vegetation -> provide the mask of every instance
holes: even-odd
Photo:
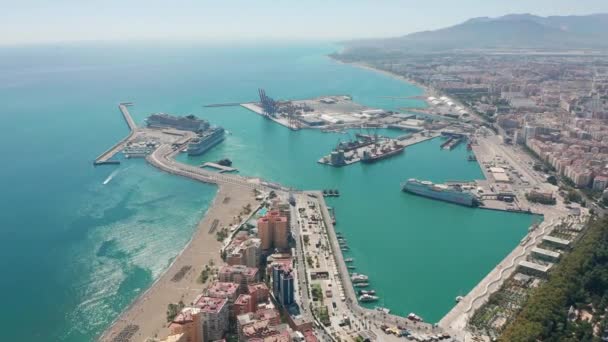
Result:
[[[228,237],[229,233],[228,229],[224,227],[225,228],[223,228],[216,232],[216,237],[217,241],[222,241]]]
[[[307,265],[312,268],[313,266],[313,260],[311,256],[309,255],[307,255],[306,258]]]
[[[200,283],[204,283],[208,280],[210,275],[211,275],[212,269],[209,265],[206,265],[202,272],[201,273],[198,280]]]
[[[166,315],[167,322],[170,322],[174,320],[177,315],[185,306],[185,304],[180,300],[178,304],[172,303],[168,304]]]
[[[314,284],[313,283],[311,293],[312,291],[312,297],[313,301],[321,301],[323,298],[323,292],[321,286],[318,284]]]
[[[304,235],[303,237],[303,241],[306,246],[308,246],[310,241],[310,239],[309,235]]]
[[[582,200],[582,196],[577,191],[573,190],[569,190],[567,194],[566,200],[573,202],[580,203]]]
[[[553,185],[557,185],[558,184],[558,180],[556,176],[552,175],[551,174],[548,178],[547,176],[547,182]]]
[[[315,313],[317,317],[322,324],[326,326],[330,326],[332,324],[331,323],[327,306],[323,305],[316,307],[315,309]]]
[[[592,327],[596,326],[598,332],[603,332],[606,328],[606,317],[605,313],[608,306],[608,219],[591,223],[587,231],[575,247],[573,251],[564,257],[551,273],[547,282],[533,291],[514,321],[507,326],[499,341],[600,341],[601,336],[594,336]],[[588,311],[592,313],[593,317],[589,323],[574,317],[569,318],[568,312],[571,307]]]

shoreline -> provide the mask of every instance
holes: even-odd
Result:
[[[424,101],[428,105],[427,97],[435,95],[439,93],[434,89],[429,86],[425,85],[414,80],[376,67],[370,65],[363,62],[345,62],[330,56],[327,57],[340,64],[348,65],[363,69],[384,75],[389,77],[415,86],[421,89],[423,93],[418,96],[422,96],[424,98],[418,100]],[[412,99],[416,99],[414,96]]]
[[[216,240],[214,233],[209,233],[207,229],[214,219],[220,220],[220,225],[228,225],[232,223],[230,220],[239,214],[244,205],[256,203],[254,194],[241,186],[226,184],[220,184],[213,200],[197,226],[190,240],[167,268],[152,284],[121,312],[119,316],[111,323],[97,339],[99,341],[112,341],[131,326],[137,326],[137,330],[129,336],[131,341],[142,341],[150,337],[163,337],[169,333],[165,314],[168,303],[176,303],[181,300],[187,304],[193,301],[203,290],[206,284],[198,282],[199,274],[212,259],[218,266],[223,264],[220,254],[222,242]],[[191,267],[181,279],[177,280],[171,278],[185,267]]]

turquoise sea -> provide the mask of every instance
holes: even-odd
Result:
[[[204,104],[255,100],[260,87],[275,98],[301,98],[331,94],[350,94],[362,104],[389,109],[423,104],[416,100],[389,100],[380,96],[410,96],[422,94],[416,87],[380,74],[331,61],[325,56],[339,47],[325,43],[245,45],[196,45],[161,43],[113,44],[106,43],[74,44],[0,48],[0,150],[3,160],[0,170],[0,300],[5,306],[0,313],[5,340],[87,341],[96,338],[138,294],[146,289],[186,244],[215,194],[217,188],[161,173],[140,160],[125,161],[119,166],[92,167],[92,159],[128,132],[116,105],[121,101],[134,101],[131,112],[139,123],[152,112],[195,114],[231,131],[225,142],[201,158],[179,157],[190,164],[229,156],[241,173],[307,189],[339,188],[343,196],[329,201],[336,209],[338,227],[348,240],[358,271],[369,275],[385,306],[403,315],[413,311],[430,321],[437,321],[453,306],[455,297],[466,293],[519,242],[532,220],[531,216],[470,209],[401,193],[399,183],[412,176],[436,181],[474,179],[483,176],[477,164],[466,161],[466,149],[462,146],[451,152],[439,150],[439,139],[407,148],[406,154],[372,165],[358,165],[337,169],[315,163],[346,135],[311,131],[292,132],[239,107],[203,108]]]

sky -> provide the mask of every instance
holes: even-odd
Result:
[[[397,36],[418,31],[435,29],[456,24],[473,17],[487,16],[492,17],[513,13],[530,13],[540,15],[580,15],[594,13],[608,13],[608,0],[388,0],[156,0],[0,0],[0,44],[5,45],[80,41],[149,40],[252,41],[261,40],[327,40]]]

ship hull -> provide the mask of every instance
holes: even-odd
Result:
[[[194,149],[193,149],[189,147],[188,150],[188,155],[195,156],[200,155],[204,153],[224,140],[224,136],[220,136],[222,137],[213,138],[213,140],[203,146],[198,147]]]
[[[461,194],[446,193],[435,191],[425,188],[410,185],[406,183],[402,187],[402,191],[414,194],[420,196],[442,201],[456,204],[469,207],[474,207],[478,205],[478,204],[474,197],[472,196]]]
[[[403,153],[403,152],[405,148],[399,148],[399,149],[388,152],[384,154],[372,157],[365,159],[361,159],[362,164],[363,163],[373,163],[377,161],[378,161]]]

